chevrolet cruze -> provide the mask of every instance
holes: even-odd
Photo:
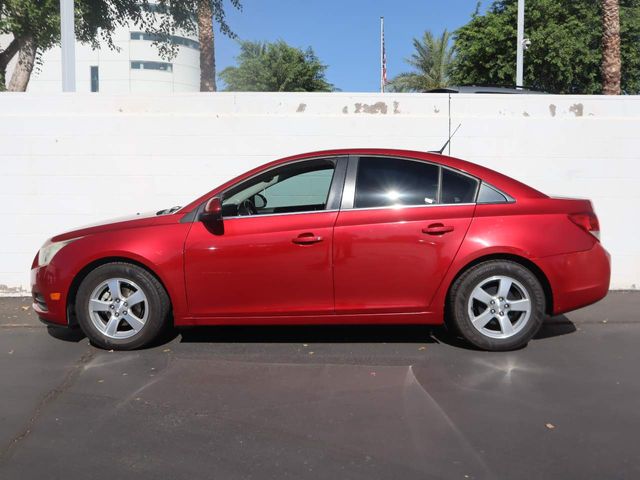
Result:
[[[111,349],[133,349],[145,346],[171,325],[440,324],[444,322],[474,346],[489,350],[507,350],[522,347],[535,335],[545,318],[591,304],[607,295],[610,275],[610,257],[599,241],[599,223],[589,200],[553,198],[504,175],[465,161],[436,154],[396,150],[356,149],[309,153],[279,160],[247,172],[184,206],[83,228],[48,239],[34,259],[31,274],[34,309],[43,321],[60,326],[78,326],[96,346]]]

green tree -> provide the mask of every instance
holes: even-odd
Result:
[[[525,36],[531,40],[531,46],[525,52],[524,82],[527,87],[554,93],[596,94],[602,92],[601,69],[603,28],[601,2],[586,0],[527,0],[525,15]],[[516,50],[517,0],[499,0],[494,2],[484,15],[474,14],[470,22],[454,32],[455,57],[451,72],[452,82],[463,85],[515,85]],[[627,93],[640,93],[640,0],[620,0],[620,28],[622,67],[622,90]]]
[[[215,91],[215,65],[213,24],[214,20],[222,33],[231,37],[235,36],[226,21],[224,0],[159,0],[152,3],[148,0],[75,0],[75,27],[77,40],[97,48],[101,41],[106,41],[110,48],[117,49],[112,41],[112,34],[117,27],[132,24],[143,30],[156,34],[158,39],[155,43],[162,58],[171,59],[176,55],[179,47],[171,41],[172,34],[183,33],[198,35],[201,46],[201,90]],[[0,0],[0,34],[13,34],[13,40],[5,47],[0,45],[0,91],[5,89],[6,66],[16,54],[20,57],[9,85],[9,90],[25,90],[38,54],[60,43],[60,0]],[[241,0],[229,0],[233,7],[241,9]]]
[[[171,42],[171,36],[175,34],[191,34],[197,36],[200,44],[200,91],[216,91],[215,45],[214,22],[221,33],[231,38],[237,38],[227,22],[226,15],[225,0],[158,0],[152,11],[162,13],[159,16],[147,13],[145,17],[147,29],[156,35],[159,40],[155,42],[161,56],[167,59],[173,58],[178,52],[178,45]],[[239,10],[243,10],[241,0],[228,0],[229,5]],[[146,3],[150,0],[142,0]]]
[[[290,46],[283,41],[267,43],[244,41],[241,45],[241,52],[237,58],[238,66],[228,67],[218,74],[225,84],[225,91],[269,91],[273,92],[282,91],[298,92],[305,91],[331,91],[335,89],[325,78],[326,65],[322,64],[311,48],[303,50]]]
[[[422,38],[413,38],[414,53],[405,61],[415,69],[411,72],[401,73],[390,82],[391,89],[395,91],[415,91],[420,92],[449,85],[449,71],[453,55],[453,49],[450,45],[450,33],[445,29],[439,37],[434,37],[430,31],[425,31]]]
[[[9,86],[11,90],[25,91],[38,53],[60,43],[60,0],[0,0],[0,34],[10,34],[14,37],[7,46],[0,46],[0,90],[4,90],[7,65],[16,54],[20,57]],[[130,22],[144,23],[143,8],[146,1],[124,0],[113,2],[105,0],[75,0],[75,21],[76,35],[79,41],[92,44],[97,47],[99,40],[105,40],[111,48],[115,48],[111,38],[115,29]]]

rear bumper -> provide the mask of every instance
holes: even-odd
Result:
[[[610,255],[597,241],[591,250],[535,259],[535,261],[544,272],[549,280],[553,295],[553,314],[557,315],[589,305],[598,301],[605,297],[608,291],[610,282],[611,262]]]
[[[61,326],[68,326],[66,310],[66,298],[67,292],[65,288],[58,279],[58,277],[50,266],[32,268],[31,273],[31,288],[33,300],[33,309],[42,321],[46,323]]]

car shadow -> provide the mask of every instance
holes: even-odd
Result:
[[[151,348],[170,343],[178,337],[181,343],[392,343],[439,343],[467,350],[479,350],[445,326],[415,325],[297,325],[293,326],[207,326],[174,328],[168,329],[157,339],[145,348]],[[563,315],[547,318],[533,340],[535,341],[573,333],[577,330],[573,322]],[[76,343],[86,338],[80,328],[67,328],[47,326],[47,331],[50,336],[59,340]]]
[[[190,343],[440,343],[468,350],[479,350],[445,326],[415,325],[301,325],[299,326],[220,326],[180,328],[177,332],[181,342]],[[576,331],[575,325],[564,315],[546,319],[538,333],[534,336],[533,341],[572,333]]]
[[[437,342],[431,335],[429,326],[419,325],[296,325],[294,326],[226,326],[184,327],[179,329],[178,333],[181,337],[180,341],[188,343],[433,343]]]
[[[80,328],[59,327],[48,325],[47,328],[47,333],[52,337],[56,339],[68,342],[77,343],[86,338],[86,337]]]
[[[575,324],[564,315],[560,315],[553,317],[547,318],[542,327],[534,337],[533,340],[537,340],[555,337],[573,333],[577,331]]]
[[[573,322],[563,315],[552,317],[547,317],[540,329],[533,338],[534,341],[549,338],[560,336],[572,333],[577,330]],[[459,348],[478,351],[478,348],[468,343],[462,338],[446,326],[440,327],[433,327],[432,334],[438,342]]]

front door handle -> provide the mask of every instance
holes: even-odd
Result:
[[[431,235],[442,235],[446,233],[450,232],[454,230],[454,226],[445,225],[441,223],[434,223],[425,228],[421,229],[423,233]]]
[[[312,233],[308,232],[307,233],[303,233],[299,235],[292,240],[293,243],[303,245],[307,245],[317,243],[322,241],[324,239],[320,236],[317,236]]]

